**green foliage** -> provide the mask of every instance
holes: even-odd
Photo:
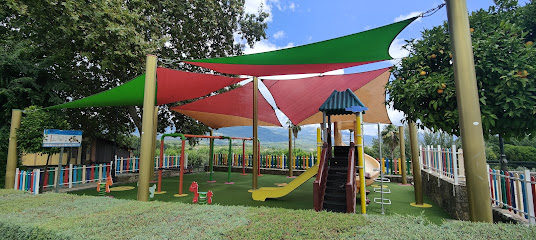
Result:
[[[536,148],[529,146],[514,146],[509,144],[505,144],[504,148],[506,156],[509,162],[510,161],[525,161],[536,162]]]
[[[89,2],[72,0],[63,1],[47,0],[37,2],[28,0],[16,1],[9,0],[0,5],[0,45],[5,48],[0,57],[0,94],[5,87],[6,98],[0,97],[4,110],[1,114],[8,115],[14,104],[21,100],[20,108],[32,105],[48,106],[73,99],[77,99],[106,90],[143,73],[145,56],[152,53],[158,56],[160,65],[171,68],[200,72],[207,71],[197,67],[182,64],[177,60],[241,55],[245,44],[235,42],[235,37],[243,38],[251,47],[256,41],[266,38],[265,31],[267,25],[264,21],[269,16],[260,9],[259,14],[245,14],[243,0],[219,1],[206,1],[202,0],[180,1],[171,0],[159,1],[138,0],[134,1],[99,0]],[[141,111],[135,107],[108,107],[104,108],[66,109],[72,128],[83,129],[87,136],[116,140],[117,135],[127,135],[137,127],[141,133]],[[208,130],[206,126],[188,117],[168,110],[168,105],[159,109],[159,132],[173,125],[178,132],[199,134]],[[30,99],[32,104],[24,104]]]
[[[384,127],[384,128],[381,132],[382,143],[386,145],[389,149],[388,153],[390,153],[390,159],[394,158],[395,149],[398,147],[399,149],[399,136],[398,129],[396,126],[392,125],[388,125]]]
[[[425,129],[423,136],[423,140],[422,144],[425,146],[429,145],[434,146],[434,147],[439,145],[440,146],[449,148],[453,145],[456,145],[457,148],[461,148],[461,145],[460,138],[454,139],[454,136],[451,135],[444,132],[434,132],[426,130]]]
[[[204,153],[197,151],[188,151],[188,165],[193,167],[195,169],[199,168],[203,166],[208,165],[210,155],[209,157],[208,153]]]
[[[70,126],[65,118],[60,114],[43,110],[39,110],[39,107],[35,106],[30,106],[24,110],[24,115],[21,121],[21,125],[17,132],[17,140],[19,149],[25,153],[43,153],[50,154],[59,152],[59,148],[46,148],[42,147],[43,141],[43,133],[45,129],[51,129],[70,130]]]
[[[519,8],[516,1],[497,1],[500,7],[492,7],[487,11],[479,10],[469,16],[471,26],[474,31],[471,35],[473,46],[475,65],[482,117],[482,126],[485,134],[500,134],[505,137],[518,136],[536,132],[536,69],[534,64],[536,60],[536,48],[526,42],[534,41],[534,18],[527,24],[527,14],[534,15],[526,9],[534,9],[536,2],[532,1]],[[393,70],[394,80],[387,85],[387,92],[391,98],[387,101],[393,104],[394,108],[403,111],[408,115],[405,119],[415,121],[420,120],[423,125],[435,131],[441,130],[449,134],[459,135],[458,113],[452,63],[450,40],[447,23],[422,31],[422,38],[408,41],[404,47],[410,51],[410,55],[402,60]]]
[[[352,214],[342,214],[327,212],[315,212],[311,210],[295,210],[276,208],[185,204],[181,203],[155,202],[143,202],[95,197],[60,194],[45,194],[34,196],[10,190],[0,190],[0,226],[9,228],[0,230],[18,236],[37,236],[28,232],[39,232],[38,236],[74,239],[129,239],[170,238],[184,238],[217,239],[221,238],[240,239],[330,239],[349,238],[372,239],[528,239],[536,234],[536,229],[527,227],[523,225],[474,223],[461,221],[447,221],[440,225],[431,224],[422,217],[406,216],[380,216]],[[107,229],[104,231],[96,231],[96,229]]]

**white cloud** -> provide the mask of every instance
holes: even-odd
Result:
[[[283,30],[281,30],[277,32],[272,36],[276,39],[279,39],[285,37],[285,32]]]
[[[402,121],[403,120],[405,116],[404,112],[395,109],[393,109],[392,104],[388,106],[387,111],[388,114],[391,121],[393,125],[399,126],[403,126]]]
[[[267,40],[262,40],[260,41],[255,43],[255,44],[253,48],[251,48],[248,46],[247,45],[244,51],[245,54],[252,54],[257,53],[271,51],[286,48],[293,47],[294,45],[292,42],[287,44],[286,46],[278,46],[272,43]]]
[[[407,57],[409,55],[409,51],[403,48],[403,44],[404,45],[407,43],[403,40],[405,39],[395,38],[391,45],[390,44],[389,53],[394,59],[389,61],[393,64],[393,65],[397,63],[399,58]]]
[[[289,8],[291,11],[295,11],[296,6],[294,2],[291,2],[289,6]]]
[[[371,29],[371,27],[372,26],[368,25],[364,27],[365,32],[366,31]]]
[[[421,15],[424,12],[420,11],[416,11],[405,15],[401,15],[395,18],[394,21],[395,22],[397,22],[408,19],[409,18]],[[419,18],[415,21],[417,22],[421,21],[422,18]]]
[[[253,14],[258,14],[259,8],[262,6],[263,11],[269,14],[269,16],[266,20],[266,22],[271,22],[272,20],[272,10],[271,5],[273,4],[269,4],[269,2],[274,0],[246,0],[244,5],[244,9],[246,13]]]
[[[312,40],[312,36],[308,36],[307,39],[308,42],[311,42]]]

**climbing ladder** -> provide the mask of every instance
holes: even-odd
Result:
[[[392,200],[384,198],[384,194],[389,194],[391,193],[390,189],[384,189],[384,183],[389,183],[391,179],[384,177],[384,171],[383,167],[385,163],[384,164],[384,160],[382,157],[382,141],[380,129],[380,123],[378,123],[378,129],[379,151],[379,157],[381,160],[379,169],[373,169],[376,171],[380,171],[380,178],[374,180],[379,183],[380,183],[380,187],[375,187],[373,192],[380,193],[380,198],[374,198],[374,203],[381,204],[381,206],[382,214],[386,214],[385,213],[384,205],[390,205]]]
[[[375,179],[375,182],[378,182],[380,185],[380,187],[375,187],[373,192],[380,193],[380,198],[374,198],[374,203],[381,204],[382,214],[384,214],[384,205],[390,205],[392,200],[384,198],[384,194],[389,194],[391,193],[390,189],[386,188],[384,188],[384,183],[389,183],[391,182],[389,178],[384,177],[384,174],[383,169],[379,168],[381,169],[376,169],[374,170],[380,171],[380,178]],[[382,166],[383,166],[383,162],[384,160],[382,158],[380,166]]]

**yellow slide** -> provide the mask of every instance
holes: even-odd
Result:
[[[365,155],[364,161],[365,169],[365,173],[367,173],[370,175],[370,179],[366,179],[366,186],[369,186],[374,183],[376,178],[380,175],[380,171],[378,170],[380,167],[380,163],[374,158],[366,154]],[[357,184],[359,187],[359,176],[357,179]]]
[[[264,201],[268,198],[277,198],[282,197],[286,195],[301,185],[309,179],[315,176],[318,172],[318,165],[315,165],[304,172],[295,179],[283,187],[266,187],[260,188],[252,192],[252,198],[257,201]]]

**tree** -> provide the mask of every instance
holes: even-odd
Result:
[[[392,125],[388,125],[384,127],[384,128],[381,132],[381,136],[383,144],[387,145],[389,147],[391,159],[394,159],[394,153],[396,148],[399,147],[399,136],[398,129],[396,126]]]
[[[18,147],[22,153],[34,153],[47,154],[47,159],[45,169],[45,174],[48,168],[51,155],[60,152],[59,148],[42,147],[44,134],[43,133],[45,129],[53,129],[68,130],[70,129],[70,125],[62,114],[58,114],[57,111],[49,112],[45,110],[41,110],[40,107],[32,106],[24,109],[24,115],[21,121],[20,129],[17,129],[17,139]]]
[[[496,0],[496,5],[486,10],[479,10],[470,14],[470,20],[476,73],[481,107],[483,132],[487,135],[499,134],[506,138],[536,133],[536,67],[536,50],[534,46],[534,19],[528,19],[527,16],[534,13],[527,10],[535,8],[536,2],[532,1],[520,8],[515,0]],[[435,131],[440,130],[448,134],[459,135],[458,113],[454,83],[451,49],[447,22],[442,25],[423,31],[422,38],[408,41],[404,48],[410,51],[409,56],[403,59],[400,64],[394,67],[393,74],[396,79],[387,84],[386,90],[390,97],[387,103],[392,103],[395,109],[405,112],[407,120],[422,121],[421,128],[427,127]]]
[[[59,2],[54,0],[38,1],[24,0],[20,1],[7,1],[0,6],[0,31],[16,42],[27,41],[27,46],[35,46],[31,51],[36,58],[31,63],[42,62],[42,67],[53,77],[49,82],[53,82],[57,85],[53,92],[56,96],[56,103],[77,99],[108,89],[129,80],[142,73],[146,54],[156,54],[162,60],[160,64],[167,67],[193,71],[207,71],[197,67],[180,64],[179,60],[196,58],[219,57],[241,54],[244,44],[235,41],[235,37],[243,39],[250,45],[266,37],[265,30],[267,25],[264,21],[267,16],[261,9],[257,15],[247,14],[243,10],[244,0],[216,1],[193,0],[187,1],[176,1],[172,0],[158,1],[139,0],[135,1],[99,0],[88,2],[71,0]],[[113,140],[113,134],[128,134],[136,128],[141,131],[141,110],[135,106],[127,108],[103,108],[71,109],[65,110],[73,127],[92,131],[85,131],[96,137],[102,137]],[[206,126],[185,116],[169,111],[167,105],[159,109],[159,132],[170,126],[174,126],[179,131],[199,134],[208,130]],[[15,68],[14,72],[22,72],[21,68]],[[30,92],[36,91],[38,86],[34,86]]]
[[[296,139],[298,136],[299,131],[301,131],[301,126],[297,126],[293,124],[292,123],[289,119],[287,122],[288,127],[291,129],[294,138],[293,141],[293,145],[294,145],[293,149],[293,156],[297,156],[294,154],[296,151]]]
[[[155,1],[141,0],[131,1],[109,0],[82,1],[70,0],[61,1],[51,0],[36,1],[26,0],[2,0],[0,6],[0,115],[9,120],[13,108],[22,109],[30,105],[49,106],[85,97],[114,87],[143,73],[144,63],[146,54],[156,54],[160,58],[159,66],[199,72],[207,71],[197,67],[180,64],[178,60],[241,55],[245,44],[238,40],[242,39],[250,45],[266,37],[265,32],[267,25],[264,21],[268,15],[260,9],[258,14],[245,14],[244,9],[244,0],[216,0],[210,1],[200,0],[178,1],[171,0]],[[63,110],[73,128],[83,130],[86,136],[114,140],[120,135],[127,136],[137,128],[141,132],[141,110],[137,107],[104,107],[102,108],[70,109]],[[171,105],[159,107],[158,131],[162,132],[170,126],[180,132],[199,134],[209,131],[206,126],[184,115],[169,111]],[[9,126],[7,121],[0,124],[0,135],[7,139]],[[1,141],[0,146],[0,159],[5,159],[7,141]],[[0,171],[4,167],[5,163],[0,160]]]

